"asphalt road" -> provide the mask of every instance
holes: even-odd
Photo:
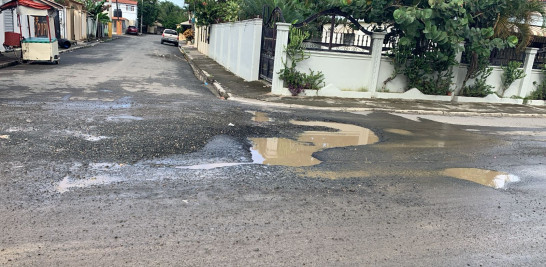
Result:
[[[0,70],[0,264],[10,266],[110,266],[127,265],[227,266],[546,266],[546,119],[468,118],[403,115],[383,113],[350,113],[294,109],[221,100],[196,79],[175,46],[160,44],[160,36],[131,36],[61,55],[61,65],[25,64]],[[306,166],[287,166],[313,155]],[[276,160],[282,165],[267,165]]]

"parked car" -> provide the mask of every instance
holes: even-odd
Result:
[[[125,33],[128,34],[132,34],[137,35],[138,33],[138,28],[135,26],[128,26],[128,28],[127,28]]]
[[[165,29],[162,34],[161,43],[161,44],[166,43],[164,42],[175,44],[173,45],[178,46],[179,42],[179,36],[177,31],[175,30],[169,29]]]

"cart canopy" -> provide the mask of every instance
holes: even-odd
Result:
[[[12,0],[0,6],[0,11],[6,10],[7,9],[11,9],[15,8],[19,6],[29,7],[34,9],[45,10],[51,9],[51,6],[41,3],[36,2],[31,0]]]

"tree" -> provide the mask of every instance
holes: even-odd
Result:
[[[544,19],[546,15],[542,1],[534,0],[507,0],[505,5],[500,12],[494,26],[494,37],[505,38],[511,35],[514,35],[518,37],[519,43],[517,47],[518,51],[525,49],[531,40],[532,36],[529,25],[532,23],[537,14]]]
[[[204,25],[208,25],[216,23],[231,22],[239,20],[239,14],[241,10],[240,1],[242,0],[189,0],[188,3],[188,10],[194,13],[194,14],[197,19],[196,24],[201,26]]]
[[[171,2],[166,1],[159,3],[157,20],[162,23],[165,28],[175,29],[177,24],[188,20],[188,15],[186,10],[176,5]]]
[[[150,26],[154,24],[153,23],[157,21],[159,10],[158,4],[158,0],[141,0],[143,1],[138,1],[137,6],[137,8],[142,15],[142,25]],[[138,24],[140,25],[140,17],[141,19],[140,15],[137,20],[138,20]]]
[[[98,38],[98,37],[102,35],[101,24],[106,23],[110,21],[110,19],[107,14],[103,13],[105,11],[110,7],[106,4],[106,0],[99,1],[95,0],[84,0],[84,7],[87,11],[88,17],[92,18],[93,22],[93,28],[94,36]],[[91,33],[90,31],[88,38],[90,37]]]

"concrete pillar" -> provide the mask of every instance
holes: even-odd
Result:
[[[464,48],[464,43],[459,44],[459,45],[461,48],[461,50],[456,53],[455,59],[456,65],[452,67],[452,75],[453,75],[451,87],[450,88],[452,92],[456,90],[458,81],[459,70],[460,64],[462,60],[462,56]]]
[[[533,88],[531,77],[532,70],[536,55],[538,51],[538,48],[532,48],[528,47],[525,51],[526,56],[525,59],[523,66],[523,70],[525,71],[525,77],[521,79],[521,81],[518,90],[518,96],[521,97],[526,97],[529,92],[533,90],[532,86]]]
[[[371,71],[372,71],[370,79],[368,82],[368,89],[372,94],[376,93],[379,75],[382,53],[383,42],[387,33],[379,32],[374,32],[372,35],[372,49],[371,53],[372,61],[372,66]]]
[[[288,44],[289,33],[289,29],[291,24],[287,23],[276,23],[277,29],[274,64],[272,82],[272,94],[282,94],[284,90],[283,89],[283,81],[279,77],[280,75],[278,74],[282,68],[284,68],[283,62],[287,62],[287,57],[286,48]]]
[[[458,51],[455,57],[455,62],[458,63],[454,66],[452,66],[452,75],[453,75],[450,87],[450,91],[452,92],[452,101],[455,101],[456,97],[456,95],[458,95],[457,89],[459,85],[459,81],[458,78],[460,69],[460,65],[462,60],[462,56],[464,49],[464,42],[463,42],[459,44],[459,47],[461,47],[460,51]]]

